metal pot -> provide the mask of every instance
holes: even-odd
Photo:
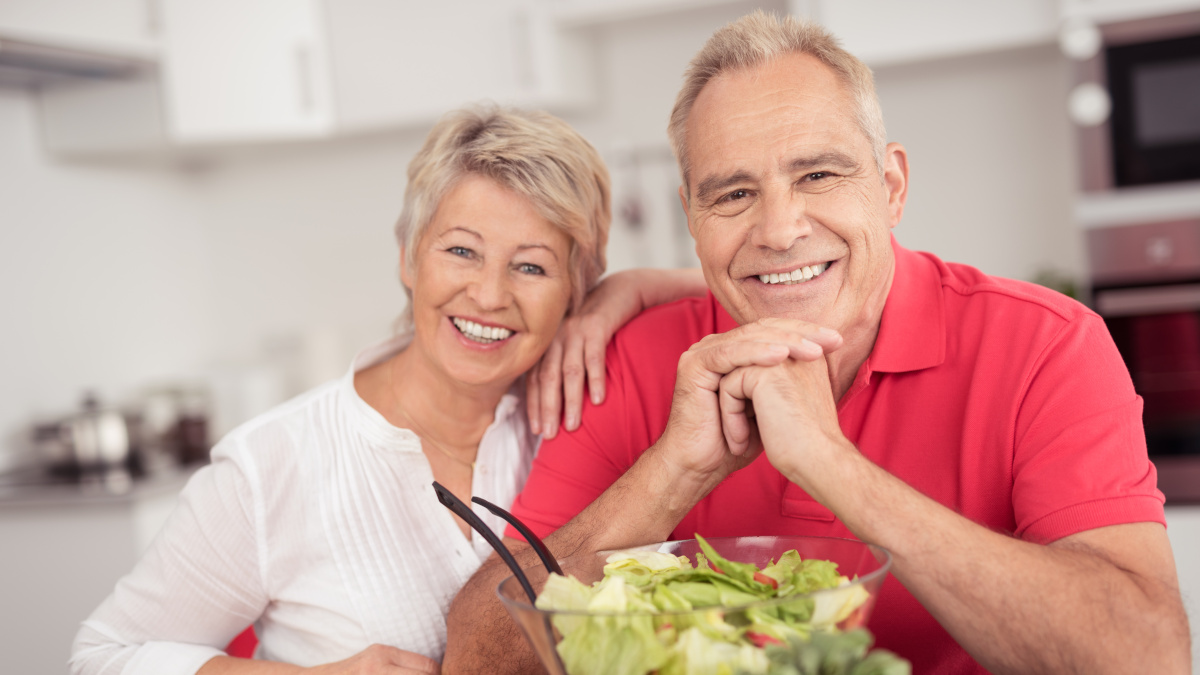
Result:
[[[80,412],[56,422],[39,424],[35,429],[35,440],[41,459],[51,472],[73,474],[102,474],[129,470],[134,459],[134,451],[130,426],[122,413],[114,409],[103,407],[94,395],[87,394]]]

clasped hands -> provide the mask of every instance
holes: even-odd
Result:
[[[711,488],[728,474],[749,464],[764,451],[772,465],[790,480],[811,493],[815,476],[813,468],[847,444],[839,426],[827,358],[843,346],[843,339],[836,331],[794,319],[766,318],[701,340],[680,358],[670,420],[657,449],[663,459],[683,473],[690,473]]]

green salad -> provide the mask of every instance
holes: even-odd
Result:
[[[868,653],[872,638],[864,629],[840,633],[836,626],[857,611],[870,598],[866,590],[838,573],[837,564],[827,560],[803,559],[791,549],[763,568],[722,558],[699,534],[695,537],[703,553],[697,553],[694,566],[687,557],[646,550],[620,551],[607,557],[603,579],[589,587],[571,576],[550,575],[536,602],[538,609],[560,611],[551,620],[562,637],[556,648],[569,675],[733,675],[740,674],[789,675],[907,675],[908,663],[881,649]],[[835,590],[808,598],[803,595],[826,588]],[[796,599],[762,606],[763,601],[792,598]]]

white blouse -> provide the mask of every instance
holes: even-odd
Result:
[[[356,394],[353,374],[398,352],[405,344],[399,337],[360,352],[345,376],[294,399],[230,432],[212,451],[212,464],[198,471],[183,490],[179,504],[142,559],[83,625],[75,640],[70,666],[72,674],[192,674],[253,621],[260,642],[256,657],[307,666],[342,660],[377,642],[442,660],[446,639],[445,616],[454,595],[492,551],[482,537],[465,538],[450,513],[434,496],[432,471],[413,432],[393,426]],[[520,386],[515,386],[500,402],[479,447],[471,492],[507,509],[527,477],[538,441],[528,430]],[[504,522],[475,504],[474,512],[502,537]]]

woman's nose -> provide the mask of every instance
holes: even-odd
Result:
[[[468,295],[481,309],[490,311],[506,308],[512,301],[512,296],[511,280],[506,266],[494,265],[485,265],[471,280],[468,286]]]
[[[764,196],[760,213],[751,235],[753,243],[758,246],[778,251],[787,251],[799,240],[812,234],[812,225],[809,219],[805,194],[779,193]]]

